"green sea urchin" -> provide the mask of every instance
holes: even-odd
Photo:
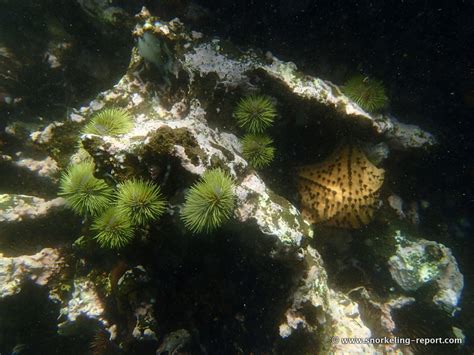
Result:
[[[91,120],[84,128],[82,132],[84,134],[93,134],[107,136],[112,136],[117,135],[124,134],[128,132],[132,129],[133,125],[132,119],[130,115],[126,110],[119,108],[108,108],[110,109],[105,109],[94,115]]]
[[[258,95],[254,95],[243,98],[238,104],[234,113],[239,126],[251,133],[261,133],[267,128],[272,125],[277,114],[276,108],[269,97]]]
[[[256,134],[248,134],[243,137],[242,142],[242,155],[253,167],[258,168],[264,167],[270,164],[274,157],[275,149],[272,145],[273,141],[270,137],[266,135]]]
[[[187,193],[185,203],[181,213],[181,216],[186,228],[194,233],[204,231],[209,232],[215,229],[231,217],[235,201],[233,189],[234,185],[231,177],[220,168],[205,171],[200,181],[193,185]]]
[[[388,102],[388,98],[386,95],[385,88],[382,82],[374,79],[360,75],[356,75],[347,81],[342,87],[343,93],[367,112],[374,112],[379,111],[385,107]]]
[[[95,238],[101,247],[115,249],[121,248],[130,243],[134,236],[134,231],[129,218],[114,207],[110,208],[101,215],[97,217],[92,225],[91,229],[97,232]]]
[[[95,165],[91,162],[84,162],[71,166],[62,176],[60,182],[60,190],[59,195],[65,198],[67,205],[75,212],[80,215],[96,215],[103,211],[111,205],[113,194],[113,190],[102,180],[95,178],[93,174]]]
[[[118,185],[117,196],[117,210],[130,218],[133,225],[144,225],[162,215],[165,210],[165,201],[160,191],[159,187],[150,182],[138,180],[130,180]]]

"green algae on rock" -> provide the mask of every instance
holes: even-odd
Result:
[[[186,154],[193,164],[198,165],[203,159],[204,155],[203,151],[199,148],[199,145],[192,133],[186,128],[173,128],[166,126],[162,126],[151,134],[147,141],[147,145],[145,147],[145,154],[155,155],[171,155],[176,144],[183,147]]]

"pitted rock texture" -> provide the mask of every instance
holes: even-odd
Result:
[[[48,201],[38,197],[25,195],[20,195],[0,194],[0,222],[17,222],[28,219],[34,219],[46,215],[55,209],[62,209],[65,203],[64,198],[58,198]]]
[[[406,291],[415,291],[429,283],[434,283],[437,290],[432,299],[434,305],[452,314],[457,308],[464,285],[464,278],[460,271],[456,261],[452,254],[450,249],[439,243],[422,239],[413,241],[407,239],[400,231],[396,231],[395,238],[398,243],[396,253],[389,258],[388,263],[390,272],[392,277],[401,288]]]
[[[32,281],[40,286],[47,286],[51,279],[60,272],[64,261],[57,249],[46,248],[33,255],[25,255],[17,257],[4,257],[0,253],[0,298],[17,294],[21,291],[22,283],[28,280]]]

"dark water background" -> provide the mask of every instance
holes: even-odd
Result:
[[[228,39],[244,47],[253,46],[270,51],[280,59],[294,61],[302,71],[341,84],[358,71],[377,78],[385,83],[391,103],[389,110],[405,122],[416,124],[433,133],[440,139],[440,146],[425,156],[409,152],[390,159],[387,163],[405,184],[395,189],[414,200],[426,199],[432,202],[432,224],[426,227],[427,231],[448,231],[449,238],[440,241],[452,249],[465,277],[465,287],[461,304],[462,311],[455,320],[470,339],[474,338],[474,229],[467,227],[460,233],[454,233],[453,229],[462,218],[474,225],[474,19],[474,1],[430,1],[426,0],[404,1],[299,1],[201,0],[195,2],[208,9],[206,13],[189,14],[183,21],[194,29]],[[46,2],[44,6],[40,4],[25,7],[0,4],[0,15],[1,39],[27,42],[32,34],[43,29],[46,15],[58,18],[63,22],[71,24],[71,29],[83,40],[79,47],[84,49],[86,58],[103,61],[110,70],[105,75],[89,75],[86,66],[65,71],[62,78],[43,77],[41,83],[67,82],[65,86],[45,85],[44,94],[38,102],[32,99],[30,109],[36,112],[57,112],[58,116],[63,115],[67,106],[74,107],[87,102],[99,91],[110,87],[122,74],[126,67],[132,42],[127,25],[114,43],[92,26],[72,1]],[[130,13],[136,12],[145,4],[152,12],[162,10],[167,19],[179,14],[186,1],[175,1],[164,8],[156,1],[117,1]],[[24,91],[38,89],[36,76],[26,73]],[[51,107],[46,102],[58,101],[59,96],[65,107]],[[28,46],[18,50],[26,57]],[[0,186],[8,184],[5,179]],[[397,164],[402,159],[403,165]]]

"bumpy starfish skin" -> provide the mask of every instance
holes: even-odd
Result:
[[[323,162],[298,168],[298,189],[301,200],[301,208],[303,217],[311,223],[324,223],[328,225],[347,228],[358,228],[370,222],[379,200],[379,191],[384,181],[384,170],[376,167],[368,160],[362,149],[357,146],[346,145],[340,147]]]

